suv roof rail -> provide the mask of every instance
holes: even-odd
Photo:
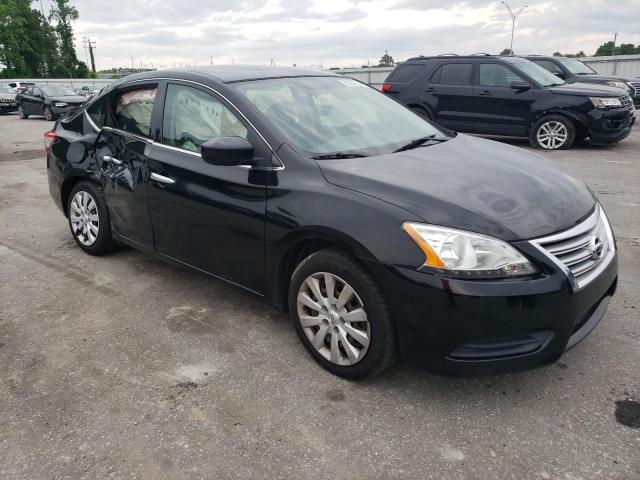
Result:
[[[458,56],[458,54],[452,53],[447,53],[443,54],[437,55],[438,57],[449,56]]]
[[[476,53],[469,55],[472,56],[494,56],[491,54],[483,52],[478,52],[480,53]]]

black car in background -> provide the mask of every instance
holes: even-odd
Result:
[[[147,72],[125,77],[106,89],[73,117],[61,120],[45,135],[49,188],[54,201],[67,217],[71,235],[82,250],[95,255],[107,253],[117,241],[177,264],[224,280],[289,313],[297,333],[314,359],[333,373],[350,378],[366,377],[387,367],[398,357],[440,372],[472,374],[531,367],[553,361],[585,337],[601,319],[617,283],[617,247],[603,207],[580,179],[534,153],[493,141],[453,133],[431,123],[365,84],[333,74],[293,68],[222,66],[190,71]],[[271,344],[277,349],[277,339],[261,339]]]
[[[640,104],[640,78],[599,74],[586,64],[576,58],[534,55],[524,57],[547,70],[557,76],[570,83],[576,82],[602,84],[627,90],[636,105]]]
[[[528,137],[532,146],[551,150],[569,148],[576,139],[590,138],[593,143],[614,143],[628,137],[635,121],[635,111],[632,100],[625,90],[602,85],[575,83],[569,84],[541,67],[523,58],[482,55],[465,56],[448,55],[442,56],[412,58],[396,67],[385,80],[382,91],[426,118],[455,131],[480,134]]]
[[[52,121],[61,117],[68,116],[76,111],[85,103],[87,99],[65,86],[57,85],[33,85],[25,89],[16,97],[20,119],[26,119],[31,115],[44,116],[47,120]]]
[[[8,85],[4,85],[0,84],[0,114],[3,114],[7,112],[17,111],[17,104],[16,99],[17,91]]]

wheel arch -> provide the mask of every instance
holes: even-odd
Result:
[[[68,217],[67,204],[68,206],[69,196],[71,192],[77,183],[84,181],[90,182],[94,184],[98,187],[100,187],[99,183],[94,179],[89,177],[81,176],[72,176],[67,178],[62,182],[60,190],[60,197],[61,203],[65,217]]]
[[[552,115],[558,115],[566,118],[572,122],[576,131],[576,133],[589,132],[588,121],[580,115],[574,112],[568,110],[558,109],[549,109],[541,112],[530,124],[527,130],[527,137],[531,132],[531,130],[535,124],[537,122],[544,117]]]

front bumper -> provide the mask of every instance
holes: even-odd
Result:
[[[66,107],[56,107],[55,105],[51,105],[50,108],[54,114],[55,118],[59,119],[71,116],[73,114],[83,106],[81,105],[69,105]]]
[[[613,108],[615,109],[602,110],[596,109],[589,114],[589,127],[591,143],[611,143],[619,141],[629,136],[635,123],[636,119],[635,110],[626,108]]]
[[[390,301],[396,322],[398,340],[403,361],[419,366],[435,373],[457,375],[488,374],[532,368],[556,361],[564,351],[574,346],[591,332],[603,316],[610,296],[614,294],[617,282],[617,254],[595,280],[577,292],[573,292],[565,275],[557,270],[542,257],[535,258],[544,266],[545,273],[526,280],[473,281],[448,278],[370,261],[366,264],[378,279]],[[535,251],[528,251],[530,257],[536,257]]]
[[[0,111],[3,112],[8,112],[17,111],[18,107],[17,102],[0,102]]]

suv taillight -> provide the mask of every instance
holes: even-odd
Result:
[[[381,88],[381,92],[385,93],[386,92],[390,90],[391,90],[392,86],[389,84],[382,84]]]
[[[44,134],[44,144],[47,154],[49,154],[52,145],[54,141],[57,136],[55,132],[53,131],[49,131]]]

